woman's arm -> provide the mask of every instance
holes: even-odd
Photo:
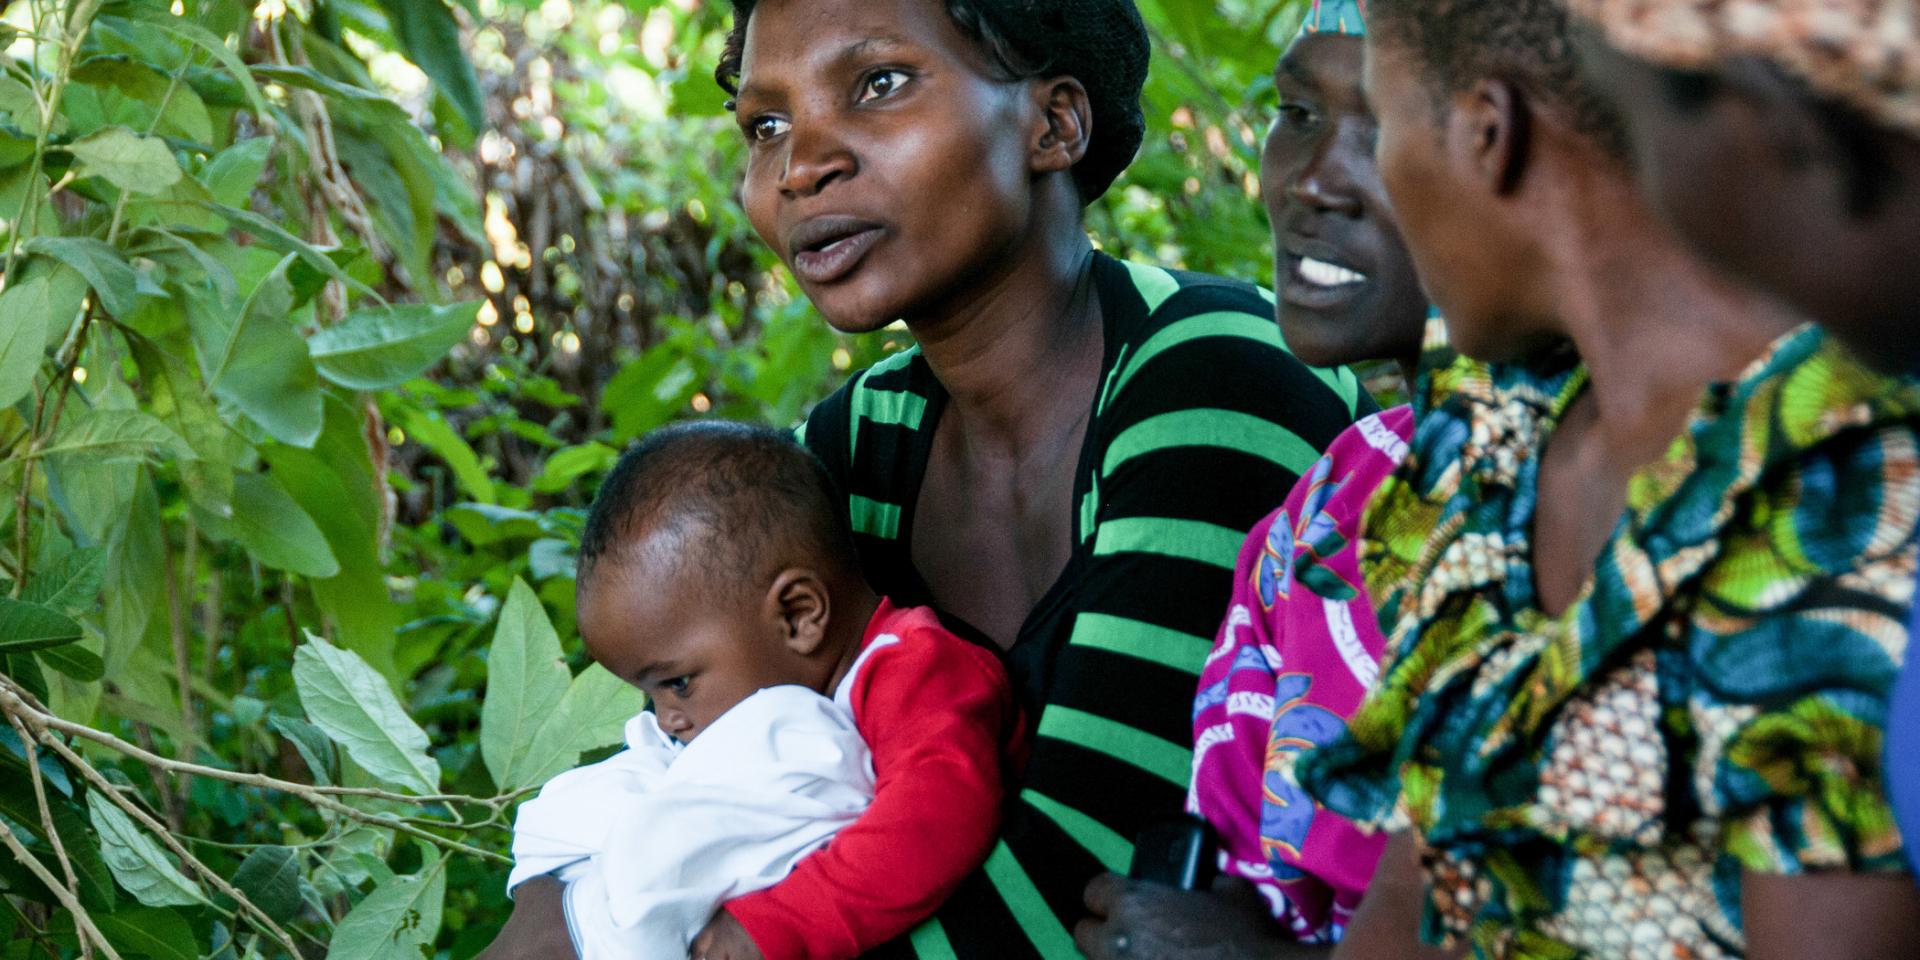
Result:
[[[1868,874],[1841,873],[1786,875],[1747,871],[1742,883],[1742,909],[1749,960],[1865,960],[1910,955],[1920,943],[1920,888],[1911,875],[1902,873]]]
[[[1419,840],[1410,830],[1393,834],[1359,908],[1334,956],[1338,960],[1453,960],[1468,954],[1465,942],[1450,950],[1424,945],[1419,937],[1425,894],[1419,859]]]
[[[491,945],[477,956],[475,960],[577,960],[567,925],[562,898],[566,887],[552,876],[541,876],[525,882],[514,889],[514,906],[507,922]]]

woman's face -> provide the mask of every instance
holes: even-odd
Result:
[[[742,192],[754,228],[794,274],[807,296],[833,326],[847,332],[865,331],[932,309],[962,290],[995,258],[1005,256],[1027,230],[1032,209],[1029,138],[1037,111],[1025,84],[998,79],[976,44],[958,30],[938,0],[763,0],[752,12],[745,37],[736,119],[751,149]]]
[[[1777,295],[1829,327],[1866,359],[1891,368],[1920,369],[1920,338],[1912,334],[1913,318],[1920,309],[1920,272],[1913,269],[1920,236],[1920,203],[1895,188],[1901,179],[1882,170],[1870,173],[1885,190],[1870,210],[1857,210],[1849,192],[1863,172],[1800,90],[1755,61],[1734,61],[1706,74],[1673,73],[1612,49],[1592,30],[1575,34],[1581,71],[1617,109],[1627,125],[1639,182],[1651,203],[1691,247],[1730,274]]]
[[[1429,300],[1446,319],[1452,347],[1464,354],[1487,360],[1513,359],[1533,349],[1536,337],[1516,326],[1514,309],[1529,278],[1525,275],[1526,224],[1514,224],[1504,199],[1476,166],[1474,123],[1460,113],[1459,97],[1447,96],[1439,101],[1425,77],[1419,53],[1374,31],[1368,35],[1364,63],[1365,90],[1378,120],[1377,164],[1398,225]]]
[[[1278,317],[1287,345],[1305,362],[1323,366],[1416,355],[1420,347],[1427,305],[1373,158],[1378,126],[1362,89],[1363,42],[1360,37],[1321,32],[1298,39],[1279,60],[1273,76],[1280,105],[1265,142],[1261,165],[1262,190],[1274,234]]]

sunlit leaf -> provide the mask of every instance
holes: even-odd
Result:
[[[419,873],[386,880],[365,897],[335,926],[327,948],[328,960],[390,960],[422,956],[423,949],[431,946],[439,931],[445,899],[446,865],[436,854],[429,854]]]
[[[487,692],[482,702],[480,738],[482,757],[498,788],[508,790],[537,784],[528,775],[552,758],[532,752],[541,725],[552,720],[572,679],[562,657],[559,639],[535,593],[517,576],[513,581],[499,618],[487,658]]]
[[[422,793],[435,793],[440,779],[440,765],[427,754],[428,736],[405,712],[386,681],[361,658],[308,632],[305,642],[295,650],[293,676],[300,700],[311,721],[327,733],[357,763],[378,779]]]
[[[449,306],[418,304],[375,308],[354,312],[335,325],[308,337],[308,347],[319,372],[332,382],[357,390],[377,390],[395,386],[426,370],[466,337],[481,302],[475,301]]]
[[[98,131],[65,146],[65,150],[81,161],[80,175],[102,177],[120,189],[143,194],[158,194],[179,181],[183,174],[170,148],[159,138],[140,135],[124,127],[115,126]]]
[[[101,844],[102,853],[115,878],[123,888],[142,903],[152,907],[197,905],[205,902],[204,895],[196,883],[180,873],[169,855],[116,805],[97,790],[89,790],[87,798],[90,818]]]

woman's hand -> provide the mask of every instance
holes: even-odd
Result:
[[[1255,960],[1262,958],[1328,957],[1330,948],[1303,945],[1285,938],[1265,903],[1249,882],[1236,878],[1220,878],[1210,891],[1187,891],[1107,874],[1093,880],[1085,891],[1085,903],[1092,916],[1076,925],[1075,941],[1088,960]]]
[[[566,887],[552,876],[541,876],[525,882],[514,889],[514,906],[507,922],[491,945],[474,960],[578,960],[567,926],[562,898]]]
[[[1791,876],[1748,872],[1742,882],[1742,910],[1749,957],[1753,960],[1858,960],[1911,955],[1920,938],[1920,890],[1911,874],[1810,874]]]
[[[764,960],[762,953],[739,921],[727,910],[721,909],[695,939],[690,952],[690,960]]]

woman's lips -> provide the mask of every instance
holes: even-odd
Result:
[[[817,285],[831,283],[843,278],[855,270],[868,252],[883,235],[881,228],[872,225],[860,224],[836,228],[826,243],[795,251],[793,257],[792,268],[797,278],[803,282]]]
[[[1368,279],[1366,275],[1331,261],[1303,255],[1291,255],[1283,258],[1284,280],[1282,297],[1288,304],[1308,310],[1326,310],[1341,307],[1351,302],[1365,288]]]

